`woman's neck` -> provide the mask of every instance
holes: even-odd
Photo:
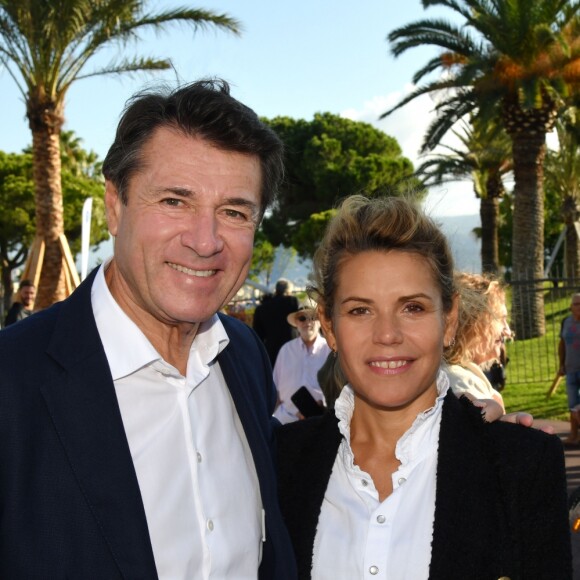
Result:
[[[355,464],[370,475],[378,492],[380,501],[384,501],[392,492],[392,475],[398,470],[400,463],[395,454],[397,444],[399,440],[410,428],[419,414],[429,409],[435,404],[436,393],[426,393],[418,400],[403,408],[392,409],[376,408],[355,395],[355,403],[350,426],[350,442]]]

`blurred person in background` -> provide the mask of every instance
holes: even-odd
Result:
[[[505,304],[505,294],[498,282],[481,275],[468,273],[457,273],[455,277],[455,283],[459,295],[458,326],[454,339],[443,354],[448,364],[446,370],[449,375],[451,387],[456,393],[468,392],[479,399],[493,399],[505,410],[502,396],[491,384],[481,366],[499,360],[506,337],[511,337],[511,332],[507,320],[507,310]]]
[[[5,327],[27,318],[33,313],[36,294],[36,289],[33,283],[29,280],[24,280],[20,281],[17,294],[5,318]]]
[[[326,339],[320,333],[320,323],[318,319],[315,302],[308,300],[301,305],[297,311],[288,315],[287,320],[289,324],[297,329],[299,336],[283,345],[278,355],[273,372],[274,382],[278,391],[279,405],[273,415],[283,424],[294,421],[300,418],[298,409],[291,399],[292,395],[302,386],[306,387],[315,400],[321,405],[325,405],[325,399],[317,377],[318,372],[325,362],[330,352]]]
[[[579,445],[578,435],[580,422],[580,301],[580,293],[576,293],[571,297],[570,306],[571,314],[564,319],[561,324],[558,352],[559,358],[559,375],[566,376],[566,384],[568,405],[570,412],[570,434],[564,441],[565,445],[574,446]]]
[[[287,317],[298,309],[299,305],[297,297],[290,295],[291,283],[285,279],[279,279],[276,284],[274,296],[264,301],[256,307],[252,325],[254,329],[264,344],[273,367],[281,347],[294,337],[292,326],[287,322]]]

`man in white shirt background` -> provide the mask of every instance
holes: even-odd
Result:
[[[135,96],[125,109],[103,167],[106,182],[105,201],[110,232],[115,237],[114,256],[89,277],[68,299],[3,332],[0,338],[0,465],[0,578],[73,578],[206,579],[295,578],[295,566],[289,540],[279,512],[272,457],[272,413],[277,400],[267,355],[256,335],[246,325],[216,313],[235,295],[246,278],[252,255],[254,232],[282,177],[282,144],[249,108],[232,98],[224,81],[200,81],[169,92],[146,91]]]
[[[317,318],[316,309],[316,304],[311,301],[306,301],[297,311],[288,315],[287,319],[289,324],[297,329],[299,336],[283,345],[276,360],[273,373],[280,403],[273,415],[283,424],[291,422],[299,419],[299,412],[291,397],[302,386],[306,387],[315,400],[322,406],[325,402],[324,395],[318,381],[317,374],[329,355],[330,350],[325,339],[320,333],[320,323]]]

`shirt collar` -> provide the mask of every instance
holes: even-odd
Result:
[[[322,335],[317,334],[313,343],[312,344],[310,351],[309,351],[308,347],[304,341],[301,337],[297,337],[300,345],[301,350],[306,352],[310,352],[313,354],[317,353],[326,343],[326,341]]]
[[[415,459],[420,450],[429,448],[421,444],[426,438],[430,439],[433,435],[438,434],[438,419],[441,413],[443,402],[449,388],[449,380],[445,372],[440,369],[437,374],[436,385],[438,394],[434,406],[419,414],[411,426],[399,440],[396,447],[395,454],[397,458],[403,465]],[[348,383],[342,390],[335,403],[335,414],[339,422],[338,426],[339,430],[348,444],[350,458],[354,464],[354,458],[350,445],[350,425],[355,403],[354,391]]]
[[[91,299],[93,312],[98,330],[114,381],[129,375],[150,364],[163,359],[140,329],[127,315],[113,297],[106,282],[104,273],[112,259],[108,259],[98,270],[91,291]],[[217,314],[207,321],[201,323],[191,348],[190,359],[195,351],[203,364],[209,365],[228,344],[230,340]]]

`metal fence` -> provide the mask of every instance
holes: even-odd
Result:
[[[541,337],[518,341],[518,336],[511,342],[506,345],[507,354],[513,362],[516,358],[525,360],[525,364],[511,365],[507,367],[508,380],[510,384],[520,384],[530,382],[552,382],[557,372],[559,364],[558,357],[558,345],[561,321],[569,314],[569,299],[573,293],[580,291],[580,281],[564,278],[550,278],[537,280],[522,281],[512,284],[512,293],[519,293],[518,302],[522,305],[528,304],[532,300],[532,296],[540,292],[544,294],[545,334]],[[519,316],[525,316],[526,309],[524,307]]]

